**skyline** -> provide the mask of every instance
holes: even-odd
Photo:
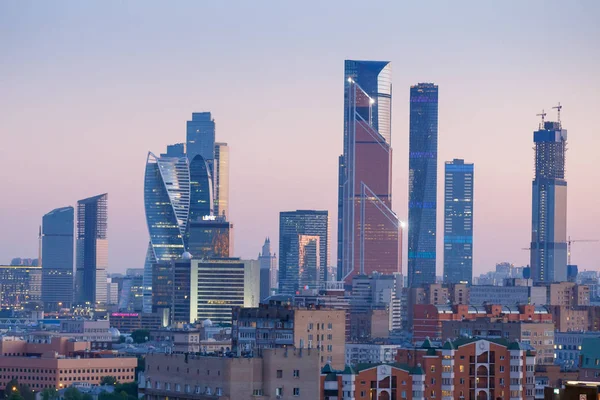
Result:
[[[4,184],[22,195],[3,196],[0,219],[6,223],[0,231],[0,264],[14,257],[36,257],[37,235],[42,216],[56,207],[75,206],[77,200],[98,193],[109,192],[109,273],[142,266],[148,237],[143,204],[144,160],[148,152],[162,153],[168,144],[183,142],[186,122],[191,112],[211,112],[217,124],[217,137],[231,146],[231,219],[235,224],[236,257],[255,257],[266,237],[271,237],[273,249],[278,247],[278,212],[295,209],[329,210],[332,225],[337,216],[337,164],[343,130],[342,72],[344,59],[391,60],[393,67],[393,209],[401,220],[407,221],[409,85],[432,81],[440,87],[438,175],[447,161],[460,157],[476,164],[478,177],[474,241],[474,275],[492,269],[496,262],[509,261],[519,265],[528,264],[529,253],[520,249],[530,245],[533,156],[531,132],[537,128],[542,107],[549,113],[547,120],[557,120],[551,108],[560,101],[564,106],[561,119],[568,128],[567,178],[569,182],[568,233],[575,239],[600,239],[600,211],[595,206],[599,193],[600,168],[591,167],[600,139],[594,132],[593,113],[599,106],[600,79],[595,71],[600,60],[597,48],[600,28],[592,23],[599,5],[590,2],[587,10],[549,5],[544,8],[548,19],[561,17],[562,35],[557,38],[553,28],[538,17],[538,4],[522,5],[516,15],[507,3],[494,8],[498,12],[475,21],[455,10],[456,24],[465,23],[464,29],[445,33],[448,40],[436,44],[436,35],[451,23],[441,18],[450,7],[442,5],[431,12],[436,30],[420,35],[418,43],[396,41],[419,26],[409,19],[403,28],[384,27],[391,37],[374,44],[369,51],[357,51],[368,39],[345,42],[342,23],[327,45],[328,53],[314,47],[332,27],[321,27],[307,33],[301,29],[307,20],[322,21],[334,12],[357,19],[360,13],[327,5],[318,7],[324,15],[311,16],[299,12],[293,21],[271,21],[294,46],[269,35],[273,28],[261,30],[259,25],[270,20],[256,11],[257,22],[243,21],[243,12],[218,27],[209,20],[204,28],[174,21],[194,16],[182,9],[170,9],[162,17],[155,7],[114,13],[119,7],[39,5],[30,11],[16,5],[0,4],[0,37],[8,37],[7,51],[9,62],[0,65],[2,119],[0,128],[6,143],[0,151],[3,171],[15,171]],[[213,29],[214,38],[225,32],[220,44],[202,43],[209,56],[218,60],[222,70],[201,67],[202,59],[187,53],[194,42]],[[573,262],[581,269],[599,269],[598,244],[573,246]],[[153,21],[170,20],[169,28],[158,36],[141,24],[130,25],[129,17],[138,15]],[[530,34],[524,38],[505,28],[502,15],[512,15],[514,31]],[[239,23],[250,30],[249,39],[228,32]],[[116,29],[100,34],[102,18],[108,18]],[[490,24],[477,38],[468,35],[478,24]],[[196,8],[216,13],[227,13],[219,4]],[[442,203],[443,179],[438,179],[438,205]],[[443,210],[438,206],[438,232],[442,232]],[[26,32],[28,25],[41,22],[38,31]],[[279,58],[265,59],[268,51],[278,51]],[[139,52],[132,56],[126,51],[137,44]],[[437,258],[437,275],[441,275],[442,257]],[[406,62],[410,50],[420,56]],[[292,13],[272,4],[274,12]],[[538,44],[547,43],[548,52],[541,51]],[[444,253],[438,236],[437,254]],[[118,42],[116,34],[130,33]],[[251,56],[260,49],[249,62],[237,62]],[[408,272],[405,255],[402,273]],[[338,237],[334,227],[331,244]]]

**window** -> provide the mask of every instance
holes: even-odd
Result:
[[[459,368],[459,372],[462,372],[460,373],[464,372],[464,365],[460,365]]]
[[[275,391],[276,396],[282,396],[283,394],[283,388],[279,387],[277,388],[276,389],[276,393]]]
[[[293,371],[293,377],[294,377],[298,378],[300,375],[300,371],[296,369],[294,370]]]
[[[504,372],[505,370],[504,366],[502,364],[499,368],[499,372]]]
[[[277,370],[276,374],[277,378],[282,378],[283,376],[283,371],[281,370]]]
[[[299,396],[300,394],[300,388],[293,388],[293,395],[295,396]]]

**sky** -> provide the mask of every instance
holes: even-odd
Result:
[[[531,233],[531,183],[533,176],[533,134],[543,108],[555,120],[553,106],[561,101],[563,126],[567,129],[568,233],[574,239],[600,239],[600,174],[599,159],[600,137],[595,120],[600,106],[600,1],[522,1],[484,2],[314,1],[292,2],[268,1],[133,1],[39,2],[27,1],[0,1],[0,263],[8,263],[13,257],[37,257],[37,235],[42,216],[53,208],[76,204],[77,200],[104,192],[109,193],[109,273],[142,266],[148,241],[143,204],[143,178],[147,151],[163,152],[167,144],[185,141],[185,125],[192,112],[211,111],[217,124],[217,139],[231,146],[230,219],[235,225],[235,256],[256,257],[267,235],[278,250],[278,212],[299,209],[325,209],[330,211],[333,257],[335,257],[338,162],[343,137],[343,68],[345,59],[391,60],[393,73],[392,138],[393,158],[393,208],[401,219],[407,219],[409,86],[421,81],[439,84],[438,233],[443,231],[443,162],[458,157],[475,164],[474,215],[474,274],[491,270],[498,261],[528,264]],[[591,271],[600,269],[600,243],[573,244],[573,263]],[[438,238],[438,276],[442,269],[441,234]]]

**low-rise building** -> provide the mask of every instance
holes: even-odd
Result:
[[[587,381],[600,382],[600,338],[587,338],[582,341],[581,350],[579,372],[579,379]]]
[[[581,285],[574,282],[560,282],[558,283],[552,283],[547,286],[547,304],[554,306],[564,306],[568,307],[583,306],[590,306],[590,288],[586,285]]]
[[[260,356],[248,357],[214,357],[177,354],[147,354],[145,371],[140,386],[140,393],[148,400],[177,400],[182,399],[217,400],[250,400],[265,399],[314,400],[319,398],[320,363],[319,352],[314,349],[297,349],[290,347],[275,349],[264,349]]]
[[[580,356],[583,340],[587,338],[600,338],[600,333],[596,332],[557,332],[554,333],[554,343],[555,364],[566,370],[577,370],[579,367]]]
[[[390,363],[395,361],[397,352],[399,346],[391,344],[365,343],[346,343],[345,349],[346,353],[345,361],[346,365],[371,364]]]

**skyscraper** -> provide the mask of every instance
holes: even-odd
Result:
[[[280,293],[289,294],[295,294],[302,286],[301,275],[303,262],[300,258],[304,250],[304,246],[309,245],[309,242],[305,243],[301,237],[306,236],[319,237],[318,252],[319,258],[318,262],[319,266],[324,266],[328,265],[329,254],[328,243],[328,211],[302,210],[296,210],[298,211],[280,212],[279,243],[279,289]],[[320,272],[319,281],[325,281],[326,268],[320,268]],[[309,289],[318,289],[318,287],[309,287]]]
[[[473,199],[474,167],[473,163],[466,163],[461,158],[445,163],[445,186],[444,209],[444,283],[472,283],[473,231]]]
[[[53,310],[62,307],[69,308],[73,301],[74,237],[74,208],[69,206],[55,209],[44,215],[42,221],[42,253],[44,261],[42,268],[42,300],[46,309]]]
[[[565,179],[565,156],[567,136],[567,131],[563,129],[560,120],[560,105],[558,122],[542,122],[538,130],[534,132],[535,154],[535,177],[532,184],[532,225],[531,254],[531,274],[534,282],[559,282],[567,280],[567,245],[566,241],[567,207],[567,183]]]
[[[271,247],[270,238],[266,238],[261,251],[258,256],[258,260],[260,264],[261,274],[261,300],[277,292],[279,284],[278,279],[278,269],[277,256],[273,253],[271,253]]]
[[[388,274],[400,272],[401,252],[400,223],[395,213],[391,209],[391,166],[392,160],[391,135],[391,63],[383,61],[363,61],[345,60],[344,139],[343,154],[339,159],[338,244],[338,278],[350,284],[353,276],[359,274],[370,274],[375,271]]]
[[[436,282],[436,236],[437,182],[438,117],[438,86],[432,83],[420,83],[410,88],[409,190],[408,231],[408,285],[412,287]]]
[[[186,145],[187,156],[189,160],[193,160],[196,155],[200,155],[209,163],[211,174],[212,176],[212,164],[215,157],[215,123],[210,112],[201,112],[197,113],[192,113],[192,121],[187,121],[187,147]]]
[[[76,282],[77,304],[88,304],[93,305],[99,303],[105,304],[107,300],[107,280],[106,270],[108,266],[108,249],[107,226],[108,219],[107,210],[107,193],[78,201],[77,218],[77,243]]]
[[[225,216],[228,220],[229,216],[229,146],[225,143],[215,143],[215,153],[213,183],[214,193],[214,214],[220,216]]]
[[[197,222],[208,216],[212,216],[214,209],[213,184],[208,164],[202,155],[198,154],[193,159],[189,159],[189,168],[190,200],[188,222]]]

